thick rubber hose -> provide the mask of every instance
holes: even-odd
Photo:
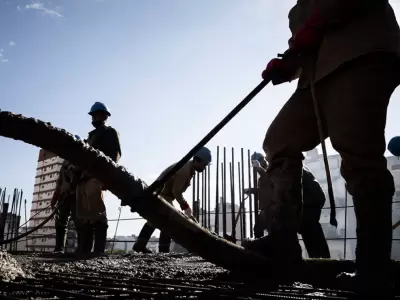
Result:
[[[161,198],[147,192],[146,185],[143,181],[129,173],[124,167],[116,164],[102,153],[81,141],[76,140],[74,136],[62,129],[56,128],[49,124],[33,118],[28,118],[8,112],[0,112],[0,135],[27,143],[50,151],[67,160],[73,164],[87,170],[104,183],[107,188],[122,201],[121,205],[129,205],[132,211],[136,211],[144,218],[153,224],[157,228],[166,230],[176,242],[207,260],[223,268],[234,271],[249,271],[264,270],[270,267],[268,260],[254,253],[246,252],[243,248],[229,242],[220,237],[215,235],[196,224]]]

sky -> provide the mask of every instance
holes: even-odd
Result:
[[[48,1],[0,0],[0,109],[37,118],[84,137],[92,129],[90,117],[87,113],[94,102],[101,101],[109,107],[112,115],[108,123],[120,132],[122,147],[121,165],[150,184],[167,167],[181,158],[238,103],[261,81],[261,72],[269,60],[286,50],[289,34],[287,14],[296,1],[250,0],[189,0],[147,1],[119,0],[88,0]],[[214,153],[217,145],[260,151],[267,128],[296,87],[296,82],[274,86],[268,86],[207,145]],[[24,143],[0,137],[0,187],[23,189],[29,204],[32,199],[33,187],[39,148]],[[389,108],[386,133],[387,139],[400,134],[400,122],[397,114],[400,110],[400,92],[396,89]],[[119,223],[118,235],[137,234],[145,220]],[[107,191],[106,202],[109,219],[118,218],[119,201]],[[124,207],[121,218],[138,217]],[[391,0],[397,16],[400,12],[400,2]],[[115,222],[110,224],[108,236],[115,235]],[[328,153],[335,153],[328,140]]]

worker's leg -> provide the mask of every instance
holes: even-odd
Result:
[[[269,234],[265,237],[250,243],[247,249],[262,252],[273,259],[290,263],[301,259],[301,249],[297,235],[300,223],[302,202],[301,184],[303,152],[313,149],[319,142],[318,130],[310,91],[306,89],[298,89],[283,107],[269,128],[264,141],[264,148],[269,162],[268,175],[261,177],[259,194],[261,202],[268,200],[265,210],[266,226]]]
[[[56,243],[54,251],[54,253],[63,253],[64,251],[65,244],[66,240],[66,236],[68,228],[68,222],[70,215],[70,205],[69,201],[70,199],[70,195],[66,194],[65,195],[62,199],[61,198],[62,203],[58,208],[56,213],[55,215]]]
[[[255,219],[254,230],[254,235],[256,239],[260,238],[264,236],[265,226],[266,228],[265,223],[264,212],[262,209]]]
[[[102,254],[105,252],[105,248],[107,239],[107,235],[108,223],[107,218],[102,218],[104,219],[98,220],[94,223],[94,235],[95,239],[94,246],[94,252],[97,254]]]
[[[70,221],[73,221],[74,225],[74,228],[77,235],[76,244],[76,251],[79,252],[80,246],[79,232],[77,228],[76,221],[76,205],[77,197],[76,193],[72,193],[74,194],[71,194],[70,203],[70,212],[71,216],[70,217]],[[76,189],[75,190],[76,192]]]
[[[400,69],[398,59],[385,53],[374,53],[357,59],[345,65],[318,84],[317,97],[325,101],[324,110],[331,112],[326,120],[333,146],[340,154],[342,158],[341,173],[347,182],[348,190],[353,197],[357,222],[357,236],[356,263],[359,274],[371,276],[376,279],[383,279],[382,274],[389,270],[391,254],[392,232],[392,199],[395,189],[392,175],[387,168],[387,162],[384,156],[385,148],[385,130],[387,109],[390,98],[394,90],[399,84]]]
[[[306,168],[303,171],[303,216],[299,232],[302,236],[304,244],[310,258],[330,258],[330,252],[322,227],[319,221],[321,216],[322,209],[326,201],[325,195],[319,183],[315,179],[314,175]]]
[[[304,204],[303,207],[303,216],[301,226],[299,232],[302,236],[305,247],[310,258],[330,258],[330,253],[328,245],[321,225],[319,221],[321,215],[321,211],[322,207],[317,205],[307,205],[305,197],[303,199]]]
[[[133,251],[138,252],[149,253],[153,252],[146,247],[146,246],[148,242],[155,230],[155,228],[151,226],[150,222],[146,222],[146,223],[143,227],[133,247]]]
[[[169,234],[167,234],[163,229],[160,233],[159,242],[159,252],[162,253],[169,253],[170,251],[171,238]]]
[[[89,178],[85,183],[86,214],[86,220],[90,221],[94,236],[94,252],[97,254],[104,254],[105,249],[107,234],[108,225],[106,213],[106,208],[104,203],[102,187],[103,187],[102,183],[98,179],[94,178]]]

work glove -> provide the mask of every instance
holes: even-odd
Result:
[[[256,161],[253,161],[252,167],[256,169],[262,168],[261,167],[261,165],[259,161],[258,160],[254,160]]]
[[[251,191],[251,189],[249,188],[247,188],[243,190],[243,192],[245,195],[249,195]]]
[[[294,37],[290,42],[290,48],[294,53],[299,54],[304,54],[317,49],[320,45],[324,37],[326,25],[321,17],[318,9],[314,9],[312,16],[308,20],[302,28],[296,33]]]
[[[190,208],[188,203],[186,202],[188,201],[184,201],[180,206],[182,211],[184,211],[189,208]]]
[[[271,80],[274,86],[283,83],[291,81],[295,76],[298,70],[298,65],[297,61],[287,59],[277,58],[273,58],[268,64],[266,68],[262,73],[262,78],[265,80]]]
[[[192,211],[190,207],[188,207],[188,208],[184,210],[185,215],[190,218],[193,216],[192,213]]]

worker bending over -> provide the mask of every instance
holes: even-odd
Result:
[[[263,247],[259,243],[258,251],[274,261],[296,264],[302,257],[297,234],[301,221],[302,202],[301,187],[303,152],[313,149],[320,143],[319,127],[324,138],[330,138],[333,147],[342,157],[341,173],[353,198],[355,214],[357,221],[356,273],[351,276],[341,276],[361,289],[371,289],[367,293],[378,293],[390,283],[391,273],[392,217],[392,200],[395,190],[393,177],[387,168],[387,162],[385,156],[385,130],[388,105],[392,94],[400,82],[400,29],[394,12],[388,0],[299,0],[289,13],[289,25],[292,35],[285,58],[274,58],[268,64],[262,75],[264,79],[272,79],[274,84],[289,82],[299,76],[298,87],[268,128],[263,145],[269,163],[267,180],[260,179],[260,187],[273,181],[272,198],[273,203],[266,212],[269,236],[263,237]],[[316,110],[320,113],[317,121]]]
[[[56,182],[56,185],[51,202],[53,210],[57,204],[59,204],[55,216],[56,242],[55,248],[53,252],[55,254],[62,254],[64,251],[69,220],[76,222],[76,192],[77,180],[79,179],[80,173],[65,159],[61,166],[59,176]],[[80,136],[75,136],[76,138],[80,140]],[[78,236],[78,250],[79,248],[79,238]]]
[[[187,202],[182,195],[190,185],[191,180],[196,171],[199,172],[203,172],[206,167],[211,163],[212,157],[210,150],[203,146],[196,154],[191,161],[188,162],[165,183],[159,195],[172,205],[173,200],[177,201],[184,212],[189,218],[193,218],[192,211]],[[146,247],[146,246],[155,229],[148,221],[143,227],[132,249],[137,252],[148,253],[153,252]],[[170,250],[171,237],[163,230],[161,230],[159,240],[159,253],[168,253]],[[162,174],[156,179],[159,180],[176,164],[173,164],[161,173]]]
[[[298,233],[302,235],[303,241],[309,257],[312,258],[330,258],[330,251],[321,225],[319,221],[323,207],[326,201],[326,198],[322,188],[310,170],[303,164],[302,186],[303,184],[303,212],[301,224]],[[254,230],[255,238],[260,238],[264,235],[264,231],[266,228],[265,209],[268,209],[269,202],[267,197],[262,197],[259,202],[260,213],[255,220]],[[267,171],[268,164],[264,156],[260,153],[254,153],[251,157],[254,168],[261,177],[267,176]],[[253,193],[254,194],[259,192],[259,188],[251,188],[244,191],[247,194]]]
[[[86,254],[90,253],[92,248],[94,238],[94,254],[100,254],[104,253],[105,249],[107,235],[108,223],[103,196],[103,190],[108,189],[102,182],[92,176],[88,171],[84,171],[77,186],[77,208],[76,212],[77,224],[77,228],[80,233],[82,254]],[[111,115],[109,109],[103,103],[97,102],[91,107],[89,114],[92,116],[92,125],[96,128],[88,134],[87,143],[96,149],[101,151],[115,162],[118,162],[121,156],[121,151],[119,138],[119,134],[113,127],[105,125],[108,118]]]

